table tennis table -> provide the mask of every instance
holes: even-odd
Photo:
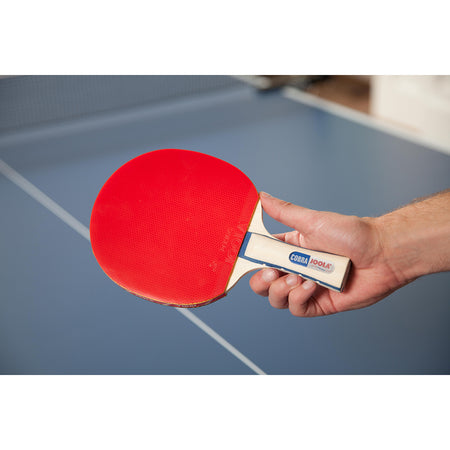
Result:
[[[377,216],[415,199],[450,187],[450,156],[418,140],[383,128],[376,121],[357,113],[340,114],[340,110],[290,87],[263,92],[235,77],[209,76],[89,76],[37,77],[0,78],[0,196],[1,212],[0,374],[195,374],[204,375],[289,374],[450,374],[450,273],[435,274],[418,279],[369,308],[316,318],[297,318],[285,310],[274,310],[264,298],[252,293],[246,275],[226,297],[206,307],[190,310],[158,305],[131,295],[113,283],[102,271],[91,252],[88,227],[91,210],[99,189],[114,170],[138,154],[161,148],[181,148],[199,151],[224,159],[244,171],[260,190],[309,208],[363,216]],[[266,216],[264,222],[271,233],[285,232],[286,228]]]

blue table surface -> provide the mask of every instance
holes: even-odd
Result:
[[[210,90],[182,97],[177,96],[112,112],[99,112],[87,118],[71,118],[61,122],[45,123],[28,130],[0,134],[0,158],[87,227],[91,210],[100,187],[116,168],[141,153],[161,148],[185,148],[210,154],[236,165],[252,179],[258,189],[311,208],[365,216],[376,216],[414,199],[450,187],[450,157],[417,144],[285,97],[279,91],[262,93],[238,81],[225,89]],[[109,281],[94,259],[89,242],[4,176],[0,176],[0,202],[2,206],[0,249],[0,374],[254,374],[253,370],[176,310],[136,298]],[[247,276],[223,299],[192,312],[267,374],[448,374],[450,370],[450,273],[440,273],[418,279],[370,308],[312,319],[292,317],[287,310],[276,310],[249,289]],[[273,233],[284,231],[285,227],[265,216],[266,227]]]

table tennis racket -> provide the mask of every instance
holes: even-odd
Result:
[[[127,162],[111,175],[100,191],[94,205],[90,222],[90,235],[93,252],[102,269],[114,282],[131,293],[157,303],[180,307],[196,307],[208,304],[224,296],[244,274],[256,269],[271,267],[297,274],[336,291],[342,291],[350,266],[350,260],[346,257],[300,248],[276,239],[268,233],[262,222],[262,210],[257,190],[247,176],[231,164],[209,155],[187,150],[164,149],[146,153]]]

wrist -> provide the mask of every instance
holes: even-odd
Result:
[[[417,238],[409,228],[407,218],[395,213],[390,213],[374,219],[374,224],[381,244],[383,264],[389,267],[399,287],[404,285],[424,274],[425,269],[422,265],[421,253],[420,245],[418,245]]]
[[[389,265],[399,283],[405,284],[420,276],[449,269],[450,239],[450,218],[447,211],[440,211],[432,208],[432,200],[424,202],[413,203],[405,207],[374,219],[374,224],[377,230],[382,248],[384,262]]]

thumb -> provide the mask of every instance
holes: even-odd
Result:
[[[262,191],[260,194],[261,203],[264,210],[267,214],[277,221],[287,226],[306,234],[310,233],[314,228],[314,223],[317,217],[317,211],[302,207],[276,198]]]

